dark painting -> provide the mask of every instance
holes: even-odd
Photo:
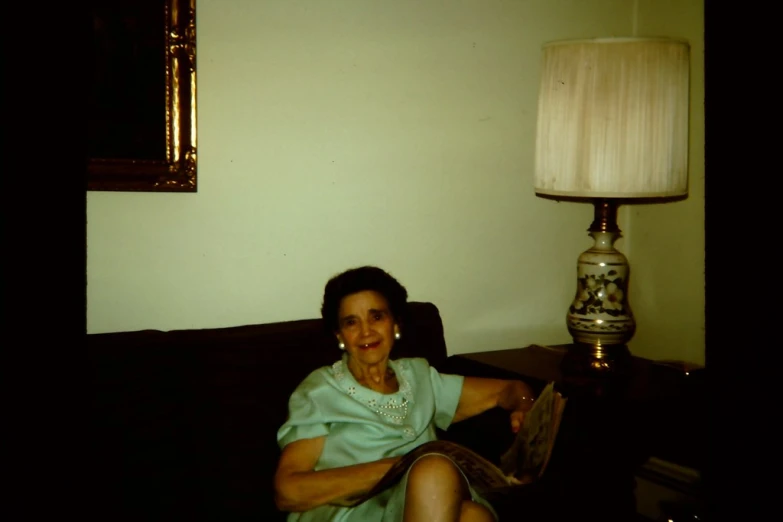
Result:
[[[89,155],[93,158],[127,158],[157,160],[166,160],[166,146],[165,17],[162,0],[96,0],[93,15],[93,83],[89,123]]]
[[[87,190],[196,192],[197,157],[196,138],[196,71],[195,0],[92,0],[91,4],[92,34],[88,129],[88,155]]]

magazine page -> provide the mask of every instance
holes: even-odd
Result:
[[[504,473],[513,475],[523,483],[527,483],[538,477],[549,454],[550,442],[554,436],[554,429],[555,400],[558,395],[554,391],[554,383],[550,382],[542,391],[530,411],[526,414],[521,427],[510,449],[501,456],[501,468]]]
[[[554,447],[563,413],[567,400],[568,399],[563,397],[557,392],[554,397],[553,418],[552,428],[550,432],[550,438],[546,455],[542,464],[539,470],[538,476],[540,477],[543,473],[549,461]]]

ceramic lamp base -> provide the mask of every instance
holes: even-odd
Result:
[[[575,342],[584,345],[594,346],[597,354],[610,350],[611,346],[626,345],[635,332],[635,321],[627,299],[629,267],[626,257],[614,248],[615,241],[620,238],[621,234],[616,222],[616,204],[609,200],[600,200],[595,202],[595,218],[589,230],[589,234],[595,241],[594,245],[579,256],[577,267],[577,287],[576,294],[567,314],[567,327]]]

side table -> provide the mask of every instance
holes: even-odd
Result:
[[[704,373],[700,368],[686,372],[673,366],[629,355],[610,372],[596,371],[583,361],[572,345],[544,346],[532,345],[524,348],[454,355],[448,358],[441,371],[469,376],[515,378],[527,381],[537,393],[547,382],[554,381],[556,387],[568,400],[549,466],[541,482],[539,495],[548,505],[535,508],[553,517],[576,520],[597,518],[624,522],[636,520],[636,474],[651,457],[700,470],[704,463]],[[453,426],[450,430],[467,432],[476,429],[468,420]],[[485,448],[489,458],[497,458],[504,448]]]

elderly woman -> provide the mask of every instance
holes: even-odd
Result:
[[[498,406],[510,411],[511,430],[518,431],[524,414],[531,406],[532,390],[524,382],[459,376],[439,373],[422,358],[390,359],[394,344],[404,333],[403,314],[407,300],[407,290],[387,272],[375,267],[362,267],[349,270],[330,279],[325,288],[321,313],[325,324],[344,353],[334,365],[314,370],[294,391],[289,402],[289,417],[276,435],[282,451],[275,477],[276,501],[279,509],[290,512],[288,521],[375,521],[436,522],[443,521],[480,522],[497,520],[493,508],[473,490],[458,466],[445,456],[430,454],[417,459],[398,484],[354,507],[340,506],[339,500],[370,490],[400,457],[421,444],[436,439],[436,427],[446,430],[450,425]]]

